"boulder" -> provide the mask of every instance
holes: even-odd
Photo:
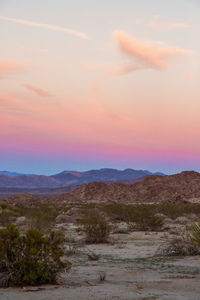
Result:
[[[184,225],[188,224],[188,220],[189,222],[188,218],[181,216],[179,217],[177,217],[175,221],[176,224]]]
[[[67,216],[69,215],[62,213],[64,214],[61,214],[56,217],[56,222],[57,224],[72,223],[73,222],[73,218],[71,216]]]
[[[17,218],[16,217],[15,224],[18,226],[26,224],[27,220],[25,216],[21,216]]]

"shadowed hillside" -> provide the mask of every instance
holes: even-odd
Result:
[[[166,202],[183,202],[189,200],[195,200],[200,201],[200,173],[187,171],[179,174],[166,176],[151,176],[146,178],[142,181],[129,185],[121,183],[112,183],[108,184],[97,182],[86,184],[69,193],[53,197],[50,199],[54,201],[79,202],[83,203],[96,202],[108,202],[137,203]]]

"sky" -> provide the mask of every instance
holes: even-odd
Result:
[[[200,0],[100,0],[36,0],[32,1],[22,0],[0,0],[0,169],[27,173],[50,174],[65,170],[84,170],[107,167],[121,169],[130,168],[164,172],[170,174],[186,170],[200,171],[200,81]]]

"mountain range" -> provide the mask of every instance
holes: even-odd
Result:
[[[0,171],[0,175],[5,175],[13,177],[17,176],[26,175],[21,173],[15,172],[11,172],[4,170],[5,171]]]
[[[49,194],[45,196],[44,194],[38,195],[34,192],[27,193],[15,195],[15,194],[7,198],[7,201],[14,204],[19,203],[30,205],[40,202],[47,203],[45,202],[56,203],[74,204],[93,203],[122,203],[126,204],[143,203],[163,203],[184,204],[189,202],[200,203],[200,173],[192,171],[186,171],[178,174],[162,176],[158,175],[148,176],[132,184],[127,184],[120,182],[112,182],[108,183],[100,182],[91,182],[78,187],[76,186],[71,186],[64,188],[46,190]],[[45,189],[40,189],[44,193]]]
[[[148,171],[144,170],[139,170],[129,169],[121,170],[106,168],[96,170],[91,170],[83,172],[73,171],[64,171],[60,173],[53,175],[49,176],[41,175],[26,175],[14,172],[0,171],[0,188],[32,188],[30,189],[38,188],[58,188],[72,186],[78,186],[96,181],[101,182],[109,183],[110,182],[121,182],[132,183],[143,178],[154,175],[165,175],[161,173],[152,173]]]
[[[71,192],[64,194],[50,197],[48,200],[51,202],[80,203],[90,203],[94,202],[97,203],[101,202],[112,203],[165,203],[169,202],[174,203],[185,203],[189,201],[200,203],[200,173],[192,171],[186,171],[179,174],[164,176],[155,175],[144,178],[143,180],[130,185],[125,184],[120,182],[116,182],[108,184],[101,182],[97,182],[89,183],[79,187]]]

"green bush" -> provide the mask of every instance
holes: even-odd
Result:
[[[93,209],[94,210],[88,210],[80,221],[79,223],[83,226],[83,231],[86,235],[86,242],[91,243],[98,243],[107,242],[108,237],[110,233],[111,228],[108,222],[104,216],[97,211]]]
[[[100,209],[101,208],[113,221],[127,222],[130,209],[132,209],[133,205],[116,204],[113,204],[109,205],[101,205]]]
[[[6,202],[1,202],[0,205],[0,224],[4,226],[10,223],[11,219],[14,218],[18,217],[19,216],[19,212],[18,208],[15,207],[7,204]]]
[[[4,273],[7,280],[7,285],[17,285],[21,286],[26,285],[34,285],[50,283],[55,283],[57,274],[66,269],[70,268],[70,262],[61,260],[64,254],[63,249],[65,242],[64,236],[62,232],[51,232],[47,235],[45,235],[36,229],[32,228],[27,231],[25,235],[21,234],[19,229],[14,224],[10,224],[5,228],[0,230],[0,273]]]
[[[2,209],[6,209],[8,206],[9,205],[5,202],[0,202],[0,206]]]
[[[150,206],[145,205],[141,205],[136,208],[131,210],[128,215],[128,223],[131,224],[136,225],[132,227],[134,228],[135,226],[135,230],[148,231],[148,230],[155,231],[160,230],[163,224],[163,218],[155,214]]]
[[[19,206],[20,215],[26,217],[30,226],[36,228],[44,233],[48,231],[52,228],[55,223],[56,218],[59,213],[59,209],[55,206],[46,204],[41,204],[33,207],[23,206]]]

